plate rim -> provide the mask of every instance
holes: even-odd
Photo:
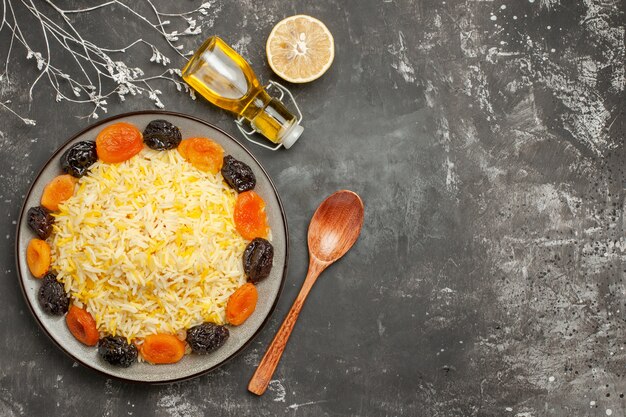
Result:
[[[288,225],[285,211],[280,196],[272,179],[258,159],[238,140],[230,134],[209,122],[194,116],[178,112],[163,110],[140,110],[122,113],[100,120],[87,126],[76,133],[58,147],[42,166],[32,180],[23,200],[18,217],[15,238],[15,257],[17,277],[22,295],[31,315],[35,320],[37,324],[49,340],[66,355],[79,364],[108,378],[129,383],[154,385],[176,383],[192,379],[213,371],[229,362],[243,352],[265,327],[268,323],[275,310],[283,291],[288,271],[288,264],[290,247]],[[20,265],[19,240],[22,223],[26,210],[27,202],[32,193],[34,185],[39,179],[44,171],[68,144],[89,131],[103,124],[122,118],[139,115],[149,115],[174,116],[188,119],[202,124],[218,131],[230,139],[250,156],[258,165],[267,179],[276,197],[285,229],[285,259],[283,267],[283,272],[277,295],[267,315],[257,330],[244,342],[242,346],[219,363],[199,372],[183,377],[150,381],[144,381],[125,378],[117,375],[113,375],[91,366],[75,356],[54,339],[36,313],[28,298],[24,284],[22,269]]]

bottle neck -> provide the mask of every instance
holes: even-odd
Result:
[[[268,95],[263,89],[255,96],[250,101],[242,113],[242,114],[250,123],[254,130],[267,138],[274,143],[281,143],[285,134],[290,131],[297,122],[297,118],[287,109],[281,101]]]

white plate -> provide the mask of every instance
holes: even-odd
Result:
[[[282,205],[273,183],[258,161],[233,137],[208,123],[193,117],[173,112],[143,111],[123,114],[98,122],[78,133],[52,155],[32,184],[21,211],[17,230],[16,251],[18,275],[25,299],[37,322],[54,343],[77,362],[110,376],[130,381],[160,383],[173,382],[198,376],[217,367],[243,350],[248,343],[255,337],[267,321],[276,304],[284,283],[288,256],[288,243],[287,224]],[[153,119],[164,119],[179,127],[184,138],[193,137],[208,137],[219,143],[225,149],[225,155],[229,154],[251,166],[257,180],[255,190],[265,201],[268,221],[272,231],[272,243],[274,247],[274,263],[270,276],[257,285],[259,296],[256,310],[243,325],[229,328],[230,336],[224,346],[209,355],[186,355],[179,363],[167,365],[152,365],[145,363],[136,363],[128,368],[112,366],[101,359],[97,353],[97,348],[84,346],[73,337],[67,328],[64,317],[47,315],[41,308],[37,299],[37,293],[41,280],[34,278],[28,270],[25,253],[28,243],[35,235],[27,225],[26,213],[30,207],[38,206],[43,189],[50,180],[61,173],[60,157],[64,151],[74,143],[87,140],[94,140],[99,131],[107,125],[122,121],[132,123],[141,130]]]

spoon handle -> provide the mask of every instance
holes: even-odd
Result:
[[[290,310],[262,359],[250,381],[248,386],[248,390],[253,393],[260,396],[265,392],[281,357],[305,300],[317,278],[320,274],[328,265],[319,261],[315,257],[310,257],[309,268],[305,279],[301,289]]]

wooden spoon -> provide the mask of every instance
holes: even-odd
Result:
[[[314,214],[308,230],[309,264],[308,272],[300,292],[272,342],[251,379],[247,389],[255,394],[260,395],[264,393],[275,370],[306,298],[321,272],[344,255],[354,244],[360,233],[364,216],[363,202],[355,192],[343,190],[333,194],[323,201]]]

